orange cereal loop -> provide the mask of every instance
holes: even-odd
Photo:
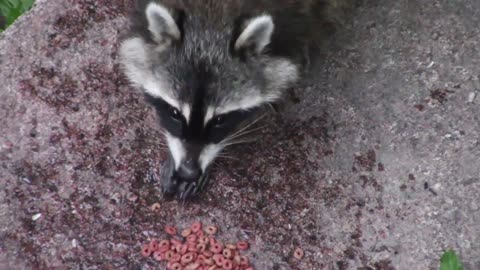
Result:
[[[212,235],[216,234],[218,229],[217,228],[216,226],[210,225],[211,226],[207,226],[205,230],[206,233],[210,235]]]
[[[181,245],[182,243],[183,242],[177,239],[171,239],[170,241],[173,246]]]
[[[157,211],[161,209],[161,205],[159,203],[155,203],[151,205],[150,208],[152,211]]]
[[[213,259],[216,265],[220,267],[223,267],[223,263],[224,259],[223,255],[219,254],[215,254],[213,257]]]
[[[169,250],[170,248],[170,242],[167,240],[162,240],[159,244],[157,250],[158,251],[163,252],[163,253]]]
[[[238,265],[240,265],[241,259],[240,255],[235,255],[234,258],[234,263]]]
[[[175,270],[182,270],[183,268],[181,264],[177,262],[171,264],[171,268],[168,269]]]
[[[152,240],[150,243],[150,248],[152,252],[156,251],[157,250],[159,246],[159,242],[156,240]]]
[[[181,246],[179,253],[182,255],[186,254],[188,250],[188,245],[184,244],[182,245]]]
[[[196,242],[197,240],[197,236],[194,234],[192,234],[187,237],[187,242]]]
[[[203,264],[209,266],[214,265],[214,260],[211,258],[206,258],[203,260]]]
[[[165,232],[170,235],[175,236],[177,232],[176,228],[172,226],[165,226]]]
[[[167,246],[161,246],[156,250],[161,252],[164,253],[170,250],[170,246],[169,245]]]
[[[159,242],[159,247],[166,246],[170,246],[170,241],[167,240],[163,240]]]
[[[189,236],[192,232],[193,231],[189,228],[186,229],[185,229],[181,232],[181,236],[184,237],[185,237]]]
[[[210,240],[207,236],[205,236],[202,238],[202,242],[206,244],[207,246],[209,244]]]
[[[145,244],[141,249],[141,253],[143,257],[149,257],[152,253],[152,251],[150,247],[150,244]]]
[[[233,251],[227,248],[225,249],[224,249],[222,253],[225,258],[230,259],[233,257]]]
[[[236,245],[238,249],[243,251],[248,249],[249,248],[249,244],[245,241],[241,241],[237,242],[237,245]]]
[[[174,251],[170,250],[166,252],[165,253],[164,258],[168,261],[170,262],[171,261],[173,256],[175,253]]]
[[[198,233],[196,232],[201,231],[202,227],[202,223],[200,222],[196,222],[192,224],[191,229],[193,233]]]
[[[160,261],[164,260],[164,253],[160,251],[159,252],[158,250],[153,253],[153,258],[158,261]]]
[[[210,245],[212,246],[218,242],[214,237],[210,237],[209,240]]]
[[[300,248],[296,248],[293,254],[293,255],[295,258],[300,260],[301,259],[304,257],[304,251]]]
[[[199,243],[196,247],[197,251],[201,253],[203,253],[206,249],[206,245],[203,243]]]
[[[181,258],[181,255],[177,253],[176,253],[174,254],[173,254],[170,260],[170,262],[176,263],[174,262],[180,262]]]
[[[205,257],[209,258],[213,256],[213,253],[210,251],[205,251],[202,253]]]
[[[245,256],[240,256],[240,266],[247,267],[249,266],[249,261],[247,257]]]
[[[217,242],[212,245],[211,244],[210,251],[216,254],[221,253],[223,250],[223,246],[222,244]]]
[[[197,246],[188,246],[188,250],[186,251],[190,252],[194,252],[197,253],[198,251],[196,247]]]
[[[198,238],[199,236],[199,238],[204,236],[205,234],[203,230],[198,230],[200,231],[195,232],[195,236],[196,234]]]
[[[185,265],[190,263],[193,262],[194,258],[193,253],[188,253],[184,255],[181,258],[181,264]]]
[[[225,245],[225,247],[231,250],[236,250],[237,246],[236,248],[236,245],[229,243]]]
[[[201,254],[199,255],[198,256],[196,260],[197,261],[201,261],[202,264],[203,262],[206,258],[203,254]]]
[[[188,265],[183,269],[188,270],[201,270],[203,269],[200,265],[199,263],[192,263]]]
[[[222,265],[225,270],[232,270],[233,268],[233,262],[230,260],[229,259],[225,259],[224,261],[223,259],[223,265]]]

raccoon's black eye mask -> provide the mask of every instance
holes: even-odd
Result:
[[[219,143],[224,139],[240,125],[258,113],[261,107],[259,107],[247,110],[238,110],[215,116],[207,122],[207,124],[199,130],[193,130],[188,124],[185,118],[180,111],[166,102],[162,99],[153,97],[147,94],[145,95],[147,102],[153,106],[160,117],[163,127],[171,134],[177,137],[189,137],[193,134],[199,135],[205,140],[212,143]],[[190,133],[189,136],[183,133]]]
[[[186,120],[179,110],[169,104],[160,98],[153,97],[145,93],[145,98],[148,103],[154,107],[157,113],[160,117],[163,127],[170,132],[173,136],[180,137],[182,133],[183,127],[186,123]]]
[[[233,111],[222,115],[218,115],[213,118],[207,123],[206,128],[208,135],[207,135],[210,140],[215,143],[218,143],[227,137],[231,132],[235,130],[235,128],[243,122],[252,117],[253,117],[258,110],[255,109],[251,110],[244,111],[246,110]]]

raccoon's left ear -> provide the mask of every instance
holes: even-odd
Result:
[[[145,12],[148,23],[148,29],[152,36],[153,40],[159,44],[163,44],[167,43],[171,41],[179,40],[181,37],[181,32],[177,23],[169,10],[165,7],[161,5],[154,2],[151,2],[146,8]]]
[[[253,18],[247,21],[243,26],[240,33],[234,42],[234,51],[239,52],[243,50],[247,50],[257,54],[259,54],[263,52],[266,46],[270,44],[274,28],[273,18],[269,15],[262,15]]]

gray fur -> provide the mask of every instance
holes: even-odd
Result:
[[[141,36],[144,43],[135,48],[125,49],[125,44],[131,43],[132,38],[139,38],[138,33],[133,33],[133,37],[124,41],[121,51],[121,60],[126,69],[128,78],[136,85],[151,93],[148,89],[156,82],[161,85],[163,94],[168,91],[169,98],[188,104],[194,97],[188,77],[184,75],[193,72],[192,68],[201,65],[207,65],[210,71],[214,76],[207,93],[209,106],[225,108],[230,107],[240,107],[246,98],[257,99],[260,103],[274,102],[281,98],[287,88],[292,86],[299,78],[299,64],[286,57],[267,54],[253,56],[245,62],[238,58],[232,57],[230,47],[236,18],[242,15],[242,6],[234,1],[224,1],[230,2],[231,6],[227,7],[228,2],[219,5],[220,1],[204,1],[200,4],[196,4],[192,1],[176,1],[181,3],[180,7],[191,9],[186,11],[187,15],[183,24],[183,39],[180,46],[173,44],[166,46],[161,35],[167,32],[153,33],[153,43]],[[175,7],[170,1],[163,1],[166,8]],[[145,58],[134,59],[135,54]],[[152,21],[145,28],[151,29]],[[269,14],[265,12],[258,15]]]
[[[255,124],[257,113],[267,105],[280,101],[286,92],[299,80],[305,51],[309,51],[317,45],[322,34],[328,32],[330,23],[327,14],[338,0],[161,0],[141,0],[132,19],[132,29],[130,37],[123,42],[120,49],[120,58],[127,76],[134,86],[143,90],[147,95],[147,99],[158,110],[172,158],[174,162],[172,178],[163,180],[165,189],[187,196],[197,180],[203,177],[211,163],[233,138],[228,136]]]

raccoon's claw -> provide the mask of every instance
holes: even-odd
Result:
[[[197,183],[197,185],[194,191],[194,195],[196,194],[205,188],[209,180],[209,175],[207,170],[206,172],[204,172],[200,178]]]
[[[178,194],[178,199],[184,203],[190,199],[196,196],[199,192],[203,190],[207,183],[209,178],[207,173],[206,175],[206,173],[199,178],[197,182],[189,182],[191,183],[184,182],[180,184],[177,194]]]
[[[168,196],[173,196],[176,192],[178,184],[178,180],[174,177],[175,169],[173,158],[170,155],[165,162],[163,168],[161,176],[161,189],[163,193],[164,194]]]
[[[183,204],[187,203],[185,202],[194,195],[193,192],[196,187],[196,182],[190,183],[183,182],[179,188],[178,200],[182,202]]]

